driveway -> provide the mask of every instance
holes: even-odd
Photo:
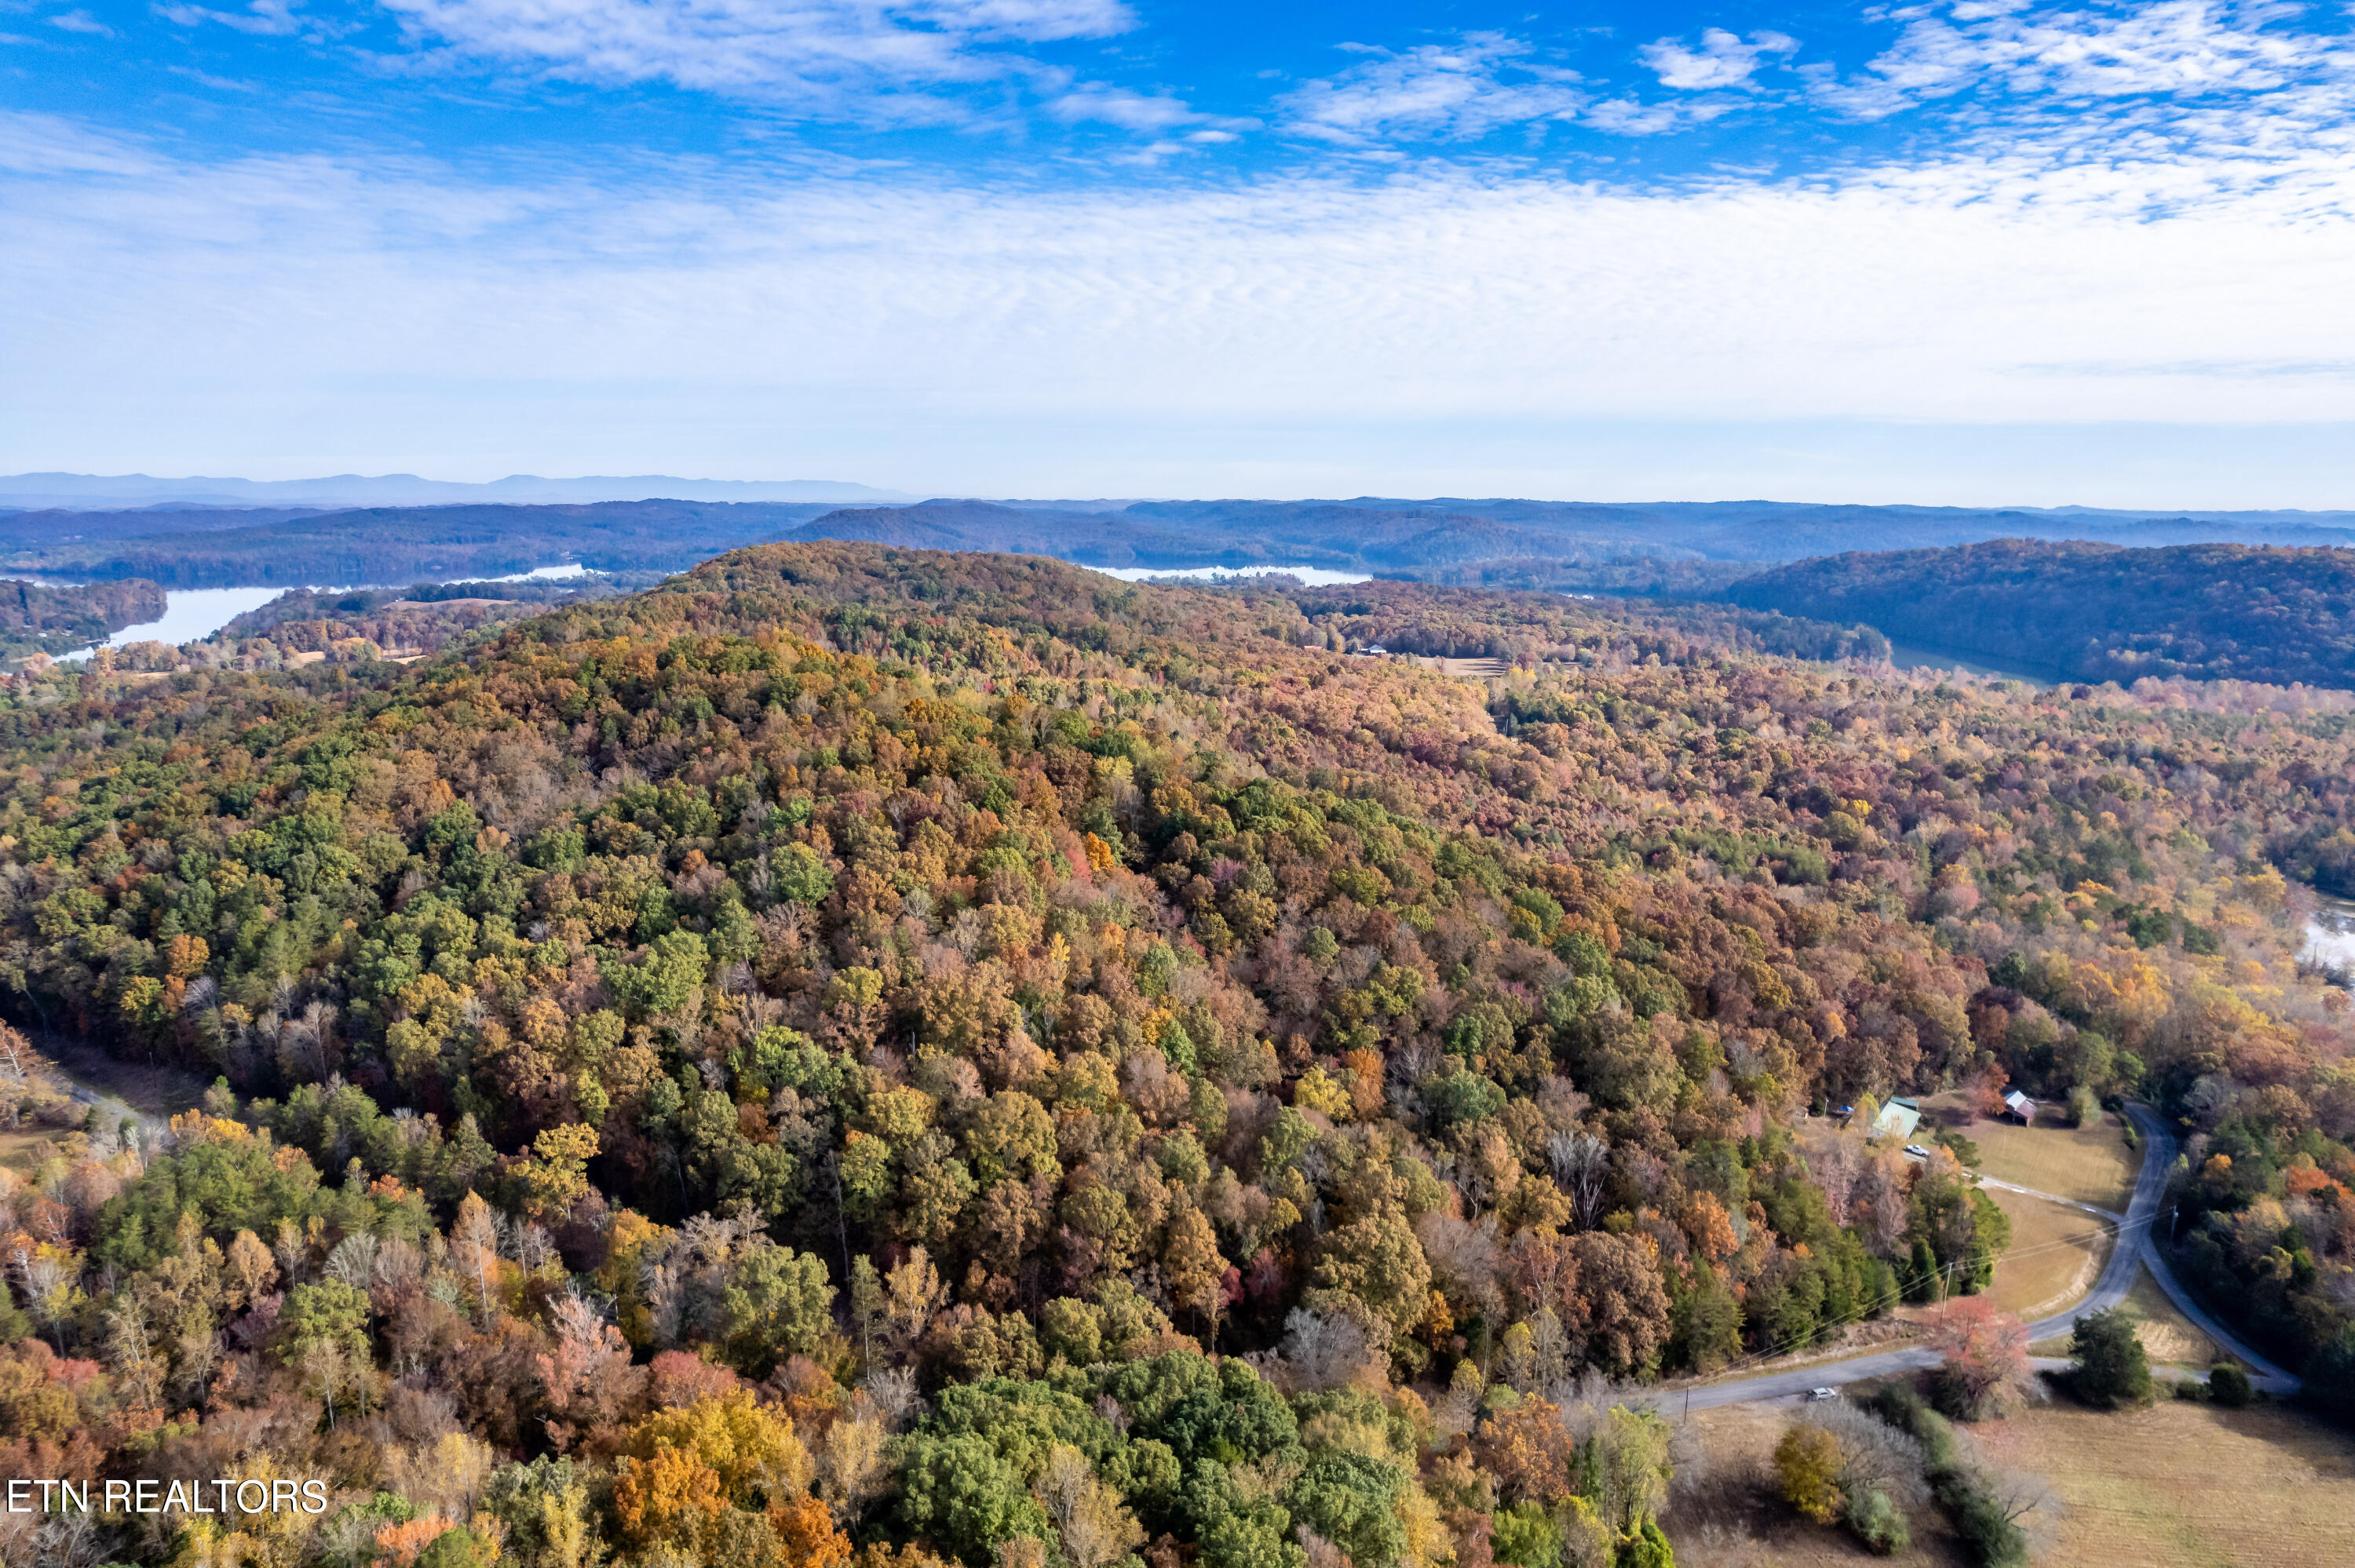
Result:
[[[2295,1392],[2298,1380],[2255,1352],[2192,1301],[2173,1277],[2150,1234],[2179,1147],[2163,1119],[2147,1107],[2131,1103],[2127,1108],[2144,1142],[2145,1155],[2127,1212],[2118,1220],[2118,1239],[2093,1288],[2073,1308],[2030,1324],[2030,1343],[2070,1334],[2081,1318],[2121,1305],[2131,1288],[2137,1270],[2146,1266],[2180,1312],[2223,1350],[2247,1365],[2256,1384],[2276,1393]],[[1805,1395],[1808,1391],[1934,1367],[1944,1358],[1936,1351],[1919,1345],[1742,1379],[1661,1391],[1657,1402],[1666,1410],[1704,1409]]]

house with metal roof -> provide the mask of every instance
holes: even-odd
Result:
[[[1911,1098],[1893,1098],[1879,1111],[1868,1131],[1868,1137],[1876,1139],[1886,1137],[1906,1138],[1912,1135],[1919,1122],[1921,1114],[1918,1103]]]

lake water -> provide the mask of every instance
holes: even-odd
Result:
[[[591,575],[599,575],[577,562],[563,565],[545,567],[523,572],[483,579],[453,579],[457,580],[483,580],[498,582],[557,581],[576,579]]]
[[[286,591],[279,587],[165,590],[166,609],[161,619],[123,628],[108,638],[105,646],[121,647],[135,642],[151,641],[177,645],[210,635],[239,615],[261,607]],[[60,656],[67,661],[87,659],[92,649]]]
[[[2307,941],[2300,956],[2307,961],[2330,969],[2343,977],[2355,977],[2355,903],[2326,897],[2307,927]]]
[[[1904,670],[1922,669],[1957,671],[1972,674],[2019,681],[2036,689],[2048,689],[2054,683],[2049,677],[1985,661],[1892,641],[1891,645],[1891,661],[1897,668]]]
[[[1087,567],[1083,568],[1130,582],[1163,578],[1215,581],[1281,575],[1295,577],[1306,586],[1345,586],[1371,580],[1371,574],[1296,566],[1252,566],[1236,567],[1216,567],[1184,568],[1130,567],[1115,568]]]
[[[177,646],[210,636],[238,616],[258,609],[290,590],[283,587],[167,589],[165,614],[157,620],[129,626],[109,637],[104,646],[122,647],[136,642],[153,641]],[[508,582],[571,580],[590,575],[589,569],[574,562],[485,579],[452,579]],[[89,658],[94,648],[60,655],[59,662],[77,662]],[[320,592],[349,591],[351,584],[312,589]]]

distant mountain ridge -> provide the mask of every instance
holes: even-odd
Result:
[[[158,478],[143,474],[103,476],[58,472],[0,475],[0,506],[26,510],[121,510],[159,505],[314,505],[336,508],[422,505],[488,502],[530,504],[672,499],[747,502],[911,502],[914,496],[852,482],[830,481],[726,481],[656,475],[551,478],[519,473],[488,482],[438,481],[410,474],[344,475],[286,481],[258,481],[223,477]]]
[[[1774,568],[1738,581],[1713,597],[1739,606],[1840,624],[1869,624],[1894,640],[2006,660],[2066,679],[2129,683],[2145,675],[2355,687],[2355,550],[2202,544],[2138,550],[2098,543],[2003,539],[1945,549],[1844,554]]]
[[[573,561],[603,571],[679,571],[722,552],[756,544],[840,539],[902,547],[1043,555],[1096,567],[1162,570],[1297,566],[1469,586],[1514,587],[1677,598],[1717,598],[1731,583],[1785,563],[1856,552],[1952,548],[2000,538],[2080,541],[2145,549],[2205,544],[2355,546],[2355,514],[2151,514],[2073,509],[1981,511],[1915,506],[1831,506],[1762,501],[1622,504],[1509,499],[1432,499],[997,502],[964,497],[843,507],[826,500],[712,500],[680,497],[535,503],[492,500],[360,508],[313,505],[73,508],[0,514],[0,571],[95,580],[144,577],[172,588],[272,584],[346,587],[495,576]]]

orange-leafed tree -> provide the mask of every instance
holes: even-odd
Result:
[[[2027,1327],[2019,1318],[1998,1310],[1986,1297],[1954,1298],[1934,1308],[1923,1319],[1927,1341],[1947,1358],[1934,1378],[1937,1401],[1949,1415],[1970,1421],[2001,1417],[2018,1406],[2033,1388]]]

